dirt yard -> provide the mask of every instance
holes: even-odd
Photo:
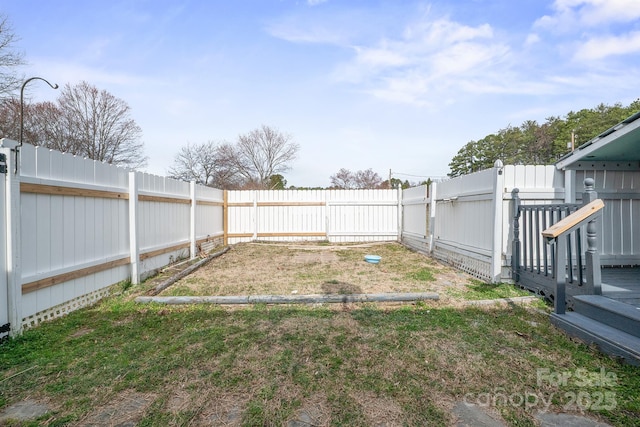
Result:
[[[420,253],[414,252],[397,243],[382,243],[350,244],[339,245],[324,243],[248,243],[234,245],[229,251],[163,291],[159,296],[212,296],[273,294],[277,295],[387,293],[392,292],[437,292],[443,303],[474,281],[470,275],[456,270]],[[365,256],[370,254],[382,256],[380,264],[372,264],[365,261]],[[156,284],[170,276],[171,270],[152,280],[149,285]]]

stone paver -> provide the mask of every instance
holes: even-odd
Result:
[[[591,419],[585,416],[569,414],[563,414],[540,412],[534,415],[539,422],[541,427],[561,427],[559,426],[568,427],[611,427],[611,425]]]
[[[457,418],[456,427],[506,427],[505,423],[493,417],[476,405],[463,402],[458,402],[453,409],[453,414]]]
[[[116,425],[122,427],[134,426],[153,401],[149,396],[139,395],[134,395],[124,401],[109,406],[91,416],[85,421],[86,425]],[[458,402],[454,407],[452,412],[455,418],[457,427],[506,427],[505,422],[476,405],[463,402]],[[539,412],[534,415],[541,427],[611,427],[611,424],[604,423],[583,415],[545,412]],[[48,406],[29,399],[7,407],[0,415],[0,423],[10,420],[25,421],[34,420],[44,415],[51,410]],[[287,422],[287,427],[308,427],[322,425],[321,414],[312,408],[304,408],[297,413],[296,418]],[[208,420],[214,424],[220,423],[227,425],[239,425],[242,417],[242,409],[234,405],[224,416],[214,415]]]
[[[33,400],[27,399],[29,400],[22,401],[8,407],[0,414],[0,422],[11,420],[25,421],[34,420],[44,415],[51,410],[49,407]]]

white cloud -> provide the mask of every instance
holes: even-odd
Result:
[[[329,0],[307,0],[307,4],[310,6],[315,6],[326,2]]]
[[[631,22],[640,18],[640,1],[636,0],[556,0],[553,5],[554,14],[544,16],[535,22],[534,26],[544,28],[558,32],[572,32],[584,27],[592,27],[607,24]]]
[[[412,105],[418,107],[433,106],[433,101],[428,101],[429,89],[429,80],[422,75],[406,75],[396,78],[392,77],[385,79],[383,84],[366,91],[366,92],[379,99],[395,103]]]
[[[617,17],[617,11],[628,6],[632,17],[638,7],[622,0],[557,0],[553,5],[553,13],[536,21],[529,33],[515,34],[488,23],[472,25],[457,21],[445,16],[434,16],[430,9],[408,22],[394,22],[395,35],[388,31],[363,37],[351,27],[340,27],[335,19],[311,20],[302,25],[293,20],[284,26],[283,38],[293,41],[306,41],[329,43],[353,51],[351,58],[336,65],[331,76],[335,82],[348,83],[355,92],[368,94],[382,101],[431,109],[441,108],[443,98],[449,103],[462,101],[466,96],[497,95],[543,95],[574,94],[591,87],[594,80],[608,82],[621,74],[623,70],[612,70],[583,63],[615,55],[631,54],[640,51],[640,33],[624,34],[626,25],[616,25],[615,29],[622,34],[609,35],[607,26],[588,28],[586,23],[593,21],[592,15],[600,13],[603,19],[614,20],[629,19]],[[556,27],[562,22],[568,34],[556,34]],[[554,25],[553,31],[547,31],[545,25]],[[627,69],[623,72],[633,75],[635,71]]]
[[[446,18],[442,18],[434,21],[427,20],[421,21],[408,27],[404,32],[404,38],[409,41],[413,40],[422,41],[427,45],[454,44],[454,43],[468,41],[480,38],[492,39],[493,35],[493,31],[490,25],[486,24],[476,27],[467,26],[450,20]]]
[[[489,24],[472,27],[444,18],[434,20],[425,19],[406,27],[401,37],[394,39],[385,39],[367,46],[354,47],[355,55],[350,62],[337,68],[334,76],[339,80],[359,84],[365,87],[365,91],[378,98],[394,102],[423,106],[430,105],[428,98],[436,99],[445,89],[464,87],[463,82],[489,70],[489,74],[499,74],[498,64],[503,63],[510,53],[509,47],[504,43],[494,40],[494,32]]]
[[[631,54],[640,52],[640,31],[635,31],[622,36],[606,36],[593,38],[581,45],[574,55],[575,59],[582,61],[596,60],[615,55],[620,55]]]
[[[636,0],[585,0],[581,1],[575,0],[557,0],[565,3],[574,4],[580,7],[577,12],[581,23],[592,26],[609,23],[624,22],[630,22],[640,18],[640,3]]]
[[[532,33],[528,35],[525,41],[525,46],[531,46],[539,43],[540,41],[541,43],[541,39],[539,35],[535,33]]]
[[[393,51],[387,47],[377,47],[379,48],[366,49],[356,48],[358,61],[364,65],[367,65],[375,67],[394,67],[406,65],[411,60],[402,54],[403,53]]]
[[[639,52],[638,41],[637,22],[640,18],[640,1],[636,0],[556,0],[552,6],[554,13],[542,17],[533,24],[534,29],[547,31],[551,34],[559,37],[555,42],[556,48],[565,50],[575,61],[586,62],[602,59],[614,55],[624,55]]]
[[[311,43],[340,45],[349,39],[349,30],[339,26],[334,26],[320,25],[314,22],[311,22],[303,24],[296,22],[291,19],[286,19],[280,22],[270,24],[266,29],[267,33],[274,37],[291,42],[298,43]]]
[[[509,49],[505,46],[496,44],[492,45],[485,45],[478,43],[459,43],[434,54],[432,58],[432,70],[437,76],[444,77],[463,77],[467,74],[475,74],[478,69],[489,69],[504,56],[508,54]]]

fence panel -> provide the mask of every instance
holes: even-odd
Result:
[[[325,203],[322,191],[314,190],[289,190],[279,191],[255,191],[257,203],[255,213],[255,231],[258,239],[263,239],[275,241],[298,240],[326,240],[325,219]]]
[[[394,190],[275,190],[271,191],[228,191],[228,235],[230,243],[255,240],[285,241],[298,240],[329,240],[333,242],[345,242],[395,240],[398,236],[398,192]]]
[[[20,157],[21,203],[21,236],[22,314],[27,324],[36,324],[42,319],[57,315],[46,311],[70,301],[72,306],[99,298],[104,294],[103,288],[128,277],[127,261],[128,253],[126,221],[126,200],[122,198],[110,198],[82,195],[94,191],[109,193],[127,191],[115,185],[122,182],[123,172],[117,168],[46,149],[33,147],[25,144],[22,148]],[[85,269],[90,273],[78,278],[72,272]],[[120,265],[108,266],[115,260],[121,260]],[[61,307],[58,311],[64,312],[71,307]]]
[[[327,232],[329,240],[334,242],[385,241],[398,239],[399,192],[395,190],[328,190],[327,195],[328,216],[327,221]]]
[[[189,248],[221,238],[223,231],[223,191],[197,186],[171,179],[128,171],[106,164],[26,144],[20,150],[18,173],[5,180],[15,182],[15,196],[6,196],[4,185],[0,194],[6,203],[0,215],[6,215],[6,208],[17,212],[16,227],[13,233],[6,216],[0,236],[6,243],[0,252],[8,248],[9,240],[20,242],[11,244],[12,251],[0,257],[5,273],[0,280],[0,323],[10,319],[19,324],[12,332],[18,333],[23,326],[30,326],[93,302],[108,294],[110,286],[131,277],[134,265],[136,275],[144,275],[182,256],[192,255]],[[18,143],[3,138],[0,149],[6,155]],[[9,169],[14,170],[13,155],[7,158]],[[131,212],[138,212],[134,223],[129,223]],[[15,298],[17,310],[9,308]],[[138,196],[134,199],[129,198],[132,191]],[[130,238],[134,230],[139,238]],[[15,267],[8,269],[9,260]],[[0,324],[0,339],[4,325]],[[137,245],[133,252],[131,242]]]
[[[434,228],[434,256],[475,276],[487,280],[492,280],[491,264],[492,260],[494,217],[494,169],[490,169],[448,180],[437,184],[437,190],[436,209],[438,218],[447,218],[443,221],[437,220]]]
[[[217,245],[222,244],[224,232],[224,191],[204,186],[197,186],[196,191],[195,233],[195,237],[198,251],[203,251],[207,252]]]
[[[422,186],[405,189],[402,193],[402,222],[401,233],[402,243],[418,251],[427,253],[431,250],[430,243],[430,237],[431,233],[430,228],[430,211],[429,187]]]
[[[507,261],[511,260],[512,247],[511,243],[514,237],[513,230],[513,221],[514,211],[512,191],[518,188],[518,196],[522,205],[543,204],[562,204],[566,199],[564,182],[565,176],[563,172],[559,171],[552,165],[510,165],[504,167],[504,176],[503,215],[505,219],[502,232],[504,252]]]
[[[191,209],[190,184],[163,177],[142,173],[137,173],[136,179],[139,184],[138,208],[139,212],[138,221],[140,257],[140,273],[143,278],[157,269],[175,261],[189,256]]]

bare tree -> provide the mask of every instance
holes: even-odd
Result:
[[[282,183],[287,183],[283,176],[277,173],[290,169],[289,162],[295,158],[299,148],[297,144],[291,142],[291,137],[269,127],[264,126],[239,137],[236,144],[222,142],[217,145],[211,142],[198,145],[188,145],[182,148],[174,160],[174,164],[169,171],[170,175],[176,178],[186,180],[195,180],[200,183],[223,189],[260,189],[271,188],[274,176],[279,176]]]
[[[63,152],[79,155],[83,155],[82,151],[78,147],[74,146],[73,142],[67,138],[68,133],[67,118],[57,104],[50,102],[44,102],[31,105],[29,105],[29,113],[25,116],[29,119],[26,127],[30,132],[29,139],[24,140],[34,145],[39,145]]]
[[[344,168],[342,168],[334,175],[330,176],[331,187],[339,189],[351,189],[355,188],[355,176],[351,171]]]
[[[180,149],[174,160],[174,165],[167,171],[172,178],[188,181],[195,180],[198,184],[207,185],[211,184],[214,178],[215,172],[215,162],[213,158],[215,153],[215,145],[211,142],[195,145],[188,144]]]
[[[147,159],[143,151],[143,144],[140,140],[142,130],[130,116],[130,108],[127,103],[104,90],[100,90],[86,82],[82,82],[74,86],[65,85],[58,100],[58,106],[63,116],[63,124],[67,132],[66,138],[75,153],[80,154],[92,159],[135,169],[145,165]]]
[[[355,179],[356,187],[360,189],[375,189],[380,187],[382,183],[382,178],[375,172],[371,169],[356,172]]]
[[[361,170],[354,173],[342,167],[336,174],[330,177],[331,186],[334,188],[343,189],[373,189],[380,188],[383,182],[381,177],[371,169]]]
[[[8,138],[18,140],[19,136],[19,124],[20,106],[18,100],[11,98],[8,98],[0,100],[0,138]]]
[[[130,108],[125,102],[104,90],[100,91],[86,82],[74,86],[66,85],[56,102],[45,102],[33,104],[25,103],[23,119],[24,124],[23,141],[30,144],[45,147],[88,158],[134,169],[144,166],[147,159],[143,151],[143,143],[139,140],[141,136],[141,129],[130,116]],[[20,114],[20,102],[14,98],[0,100],[0,136],[19,140]]]
[[[197,183],[223,189],[231,189],[240,187],[241,183],[235,169],[226,162],[225,154],[225,150],[229,143],[222,143],[217,146],[214,142],[210,141],[206,143],[193,145],[189,144],[181,149],[174,160],[174,164],[168,171],[171,177],[187,181],[195,180]]]
[[[32,145],[43,146],[64,152],[75,154],[83,154],[67,140],[67,131],[64,121],[64,116],[56,104],[51,102],[44,102],[34,104],[24,103],[23,119],[24,123],[23,141]],[[0,101],[0,137],[4,137],[18,140],[20,132],[20,102],[15,98],[7,98]]]
[[[291,141],[292,137],[266,125],[262,126],[244,135],[239,136],[235,149],[235,160],[234,164],[238,172],[248,180],[256,181],[263,186],[268,186],[270,177],[281,172],[285,172],[290,169],[290,164],[297,156],[299,145]]]
[[[10,24],[6,15],[0,14],[0,98],[10,97],[13,91],[17,90],[20,86],[23,77],[17,74],[15,70],[24,64],[23,54],[14,49],[14,44],[18,40]]]

